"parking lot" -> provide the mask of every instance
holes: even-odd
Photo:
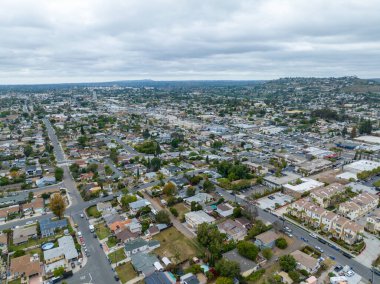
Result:
[[[271,210],[275,210],[276,208],[276,204],[278,204],[277,207],[281,206],[285,206],[284,205],[291,202],[292,198],[291,196],[283,194],[279,192],[277,192],[268,196],[261,198],[256,201],[258,205],[261,209],[265,209],[269,208]]]

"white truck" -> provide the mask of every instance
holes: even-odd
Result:
[[[93,225],[91,223],[89,226],[90,231],[93,233],[95,229]]]

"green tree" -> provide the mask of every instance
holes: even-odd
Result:
[[[24,155],[27,157],[31,156],[33,153],[33,149],[31,145],[28,145],[24,147]]]
[[[25,251],[23,250],[16,250],[13,255],[13,257],[17,257],[24,256],[25,255]]]
[[[270,260],[273,256],[273,252],[271,248],[264,248],[262,251],[262,253],[263,257],[264,257],[268,260]]]
[[[87,136],[83,135],[85,136],[79,136],[77,140],[79,145],[83,147],[85,147],[87,144],[88,140]]]
[[[194,196],[195,194],[195,188],[193,186],[189,186],[186,191],[186,195],[189,197]]]
[[[214,190],[215,189],[215,185],[210,181],[207,179],[206,179],[203,184],[203,190],[208,193]]]
[[[242,241],[237,244],[237,248],[238,252],[240,255],[253,261],[255,261],[259,252],[259,248],[250,241]]]
[[[278,248],[283,249],[287,248],[288,245],[286,239],[284,238],[278,238],[277,240],[276,238],[275,244]]]
[[[240,206],[233,209],[233,216],[234,218],[238,218],[242,216],[242,209]]]
[[[157,157],[155,157],[151,160],[150,165],[151,169],[155,172],[159,170],[161,167],[161,159]]]
[[[169,209],[172,214],[174,217],[178,217],[179,214],[176,208],[172,207],[169,208]]]
[[[60,219],[63,217],[66,206],[65,202],[63,198],[60,193],[55,193],[51,198],[49,206],[52,212]]]
[[[219,261],[216,264],[215,268],[218,273],[221,277],[226,277],[232,279],[233,279],[239,276],[240,274],[240,267],[238,263],[237,262],[228,260],[223,258]]]
[[[157,223],[165,224],[169,224],[171,221],[170,222],[170,217],[167,211],[163,210],[162,210],[157,213],[155,218]]]
[[[63,180],[64,172],[64,170],[62,168],[58,167],[56,167],[55,169],[55,173],[54,171],[56,181],[60,182],[61,181]]]
[[[129,205],[132,201],[133,202],[137,201],[137,197],[134,195],[127,194],[127,195],[122,196],[120,201],[121,201],[122,206],[127,209],[129,209]]]
[[[176,185],[172,182],[169,181],[164,187],[163,189],[163,193],[169,196],[171,196],[175,194],[177,190]]]
[[[279,264],[282,270],[283,270],[286,272],[287,272],[291,271],[295,269],[297,265],[297,263],[293,256],[289,255],[284,255],[279,258]]]
[[[112,161],[116,164],[118,163],[118,154],[116,149],[112,148],[110,151],[110,156],[109,156]]]

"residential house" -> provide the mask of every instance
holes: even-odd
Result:
[[[292,172],[282,172],[282,175],[278,177],[273,175],[268,176],[264,177],[264,184],[272,188],[282,188],[283,185],[293,182],[299,178],[301,178],[301,176]]]
[[[217,225],[218,228],[220,232],[226,234],[228,238],[228,239],[238,241],[243,240],[244,238],[247,234],[247,229],[237,221],[229,219],[228,219],[223,222]]]
[[[362,216],[375,209],[377,206],[379,202],[379,198],[377,195],[366,192],[363,192],[353,198],[349,201],[342,203],[339,206],[339,213],[340,213],[348,218],[352,220],[354,220]]]
[[[54,248],[44,251],[44,256],[45,264],[50,264],[58,261],[65,260],[66,265],[70,262],[77,260],[78,256],[78,253],[76,249],[74,241],[72,236],[64,236],[58,239],[58,247],[54,247]]]
[[[23,256],[22,256],[11,259],[10,268],[10,279],[15,279],[21,277],[25,277],[29,279],[30,280],[35,277],[41,276],[42,275],[42,271],[39,259],[35,259],[29,255],[28,254]]]
[[[3,222],[7,220],[9,215],[11,214],[15,214],[19,213],[20,209],[19,205],[15,205],[15,206],[8,207],[0,209],[0,221]]]
[[[196,230],[199,225],[203,223],[213,223],[215,220],[216,219],[212,217],[204,212],[205,211],[199,210],[201,211],[195,211],[189,212],[185,214],[185,219],[187,223],[191,228]]]
[[[275,242],[278,237],[277,233],[271,230],[268,231],[263,233],[262,233],[255,237],[255,243],[258,247],[262,249],[265,248],[273,248],[275,244]]]
[[[154,240],[150,241],[147,241],[141,238],[137,238],[137,239],[129,241],[130,242],[125,243],[124,247],[126,254],[128,257],[137,253],[142,252],[150,251],[160,246],[160,244],[159,242]]]
[[[49,218],[45,219],[44,219],[39,222],[40,227],[41,237],[46,237],[54,235],[56,230],[66,228],[67,226],[67,221],[66,219],[58,220],[53,220]]]
[[[27,227],[19,227],[14,229],[13,232],[13,243],[14,245],[18,245],[22,243],[26,242],[30,239],[28,238],[37,238],[37,226],[35,225]]]
[[[305,270],[309,273],[311,274],[316,272],[319,268],[320,266],[318,261],[319,260],[301,251],[297,250],[289,254],[293,256],[297,263],[297,268],[301,270]]]
[[[313,202],[317,203],[320,207],[326,208],[330,206],[332,197],[341,193],[345,191],[345,187],[342,185],[338,183],[333,183],[325,187],[314,190],[310,193],[310,197],[312,198]]]
[[[331,231],[333,224],[335,220],[338,216],[338,215],[330,211],[326,211],[325,214],[322,215],[321,222],[321,229],[326,232],[327,232]]]
[[[367,220],[366,227],[367,229],[372,232],[380,232],[380,209],[376,209],[368,216],[366,222]]]
[[[235,249],[230,251],[223,254],[223,258],[227,259],[231,261],[234,261],[238,263],[240,267],[240,271],[242,276],[245,277],[249,276],[252,272],[256,271],[259,267],[257,263],[242,256],[237,252],[237,249]]]
[[[158,262],[159,262],[159,260],[155,255],[148,253],[137,253],[131,255],[131,262],[134,269],[138,273],[143,276],[148,277],[154,273],[155,273],[156,269],[154,264]]]
[[[133,233],[128,229],[130,228],[125,228],[118,230],[115,234],[117,240],[123,243],[130,242],[128,241],[136,240],[139,236],[141,234],[137,233]]]
[[[197,202],[195,203],[203,204],[203,205],[213,200],[213,198],[211,194],[201,192],[196,194],[195,195],[190,197],[184,198],[184,200],[187,204],[191,205],[192,202]]]
[[[98,202],[96,206],[98,211],[100,212],[104,212],[104,211],[108,212],[112,211],[113,208],[111,202]]]
[[[133,221],[129,219],[125,220],[118,220],[109,224],[108,223],[108,227],[111,231],[112,232],[116,232],[125,228]]]
[[[183,284],[198,284],[200,283],[197,277],[192,273],[188,273],[186,274],[181,276],[180,279],[180,283]]]
[[[346,223],[343,229],[343,234],[341,237],[345,242],[352,245],[353,244],[358,241],[362,240],[364,231],[364,226],[360,225],[359,224],[355,222],[350,221]]]
[[[136,213],[142,208],[151,205],[151,203],[146,199],[141,199],[134,202],[131,202],[129,205],[130,209],[132,213]]]
[[[228,203],[222,203],[218,205],[217,206],[216,212],[222,217],[227,217],[232,215],[233,213],[234,207]]]
[[[145,284],[175,284],[176,282],[176,280],[175,280],[170,272],[166,272],[156,271],[155,272],[147,277],[144,278],[144,280]]]
[[[36,198],[29,203],[24,204],[23,203],[22,208],[25,215],[35,212],[33,213],[40,213],[44,212],[45,205],[44,204],[44,199],[42,198]]]

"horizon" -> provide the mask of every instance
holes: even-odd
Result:
[[[378,4],[377,0],[351,1],[338,0],[333,2],[325,0],[303,1],[299,0],[211,1],[179,1],[169,0],[155,1],[79,0],[58,1],[38,0],[32,2],[24,0],[15,1],[4,0],[0,15],[2,45],[0,49],[0,85],[50,84],[90,82],[104,82],[148,78],[161,81],[206,80],[271,80],[284,77],[339,77],[354,74],[361,78],[379,78],[380,54],[380,35],[377,28],[380,24],[380,19],[377,12]]]

